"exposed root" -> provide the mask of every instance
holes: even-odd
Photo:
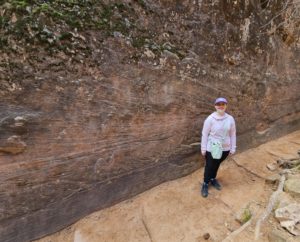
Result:
[[[235,241],[233,240],[235,236],[236,236],[243,231],[251,224],[252,220],[251,218],[249,221],[248,221],[236,230],[234,231],[228,236],[223,240],[221,241],[224,242],[228,242]]]
[[[267,207],[265,211],[261,217],[258,220],[256,224],[255,231],[255,236],[254,240],[256,241],[259,239],[261,223],[268,217],[272,210],[277,200],[278,195],[283,191],[283,187],[286,177],[285,179],[285,175],[282,175],[280,181],[280,182],[277,189],[271,196]]]

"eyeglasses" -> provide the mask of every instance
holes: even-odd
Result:
[[[228,104],[221,102],[220,103],[216,103],[215,106],[226,106]]]

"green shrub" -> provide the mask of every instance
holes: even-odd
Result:
[[[241,223],[243,224],[247,222],[251,219],[252,215],[252,214],[249,208],[247,208],[249,207],[245,208],[241,216]]]

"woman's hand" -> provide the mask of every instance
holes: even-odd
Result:
[[[206,151],[204,150],[205,151],[201,151],[201,153],[204,157],[206,155]]]

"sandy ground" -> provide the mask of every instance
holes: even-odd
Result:
[[[261,217],[266,208],[270,197],[276,187],[265,183],[265,178],[277,173],[278,170],[271,172],[265,165],[275,162],[280,158],[295,158],[300,148],[300,130],[286,136],[238,154],[227,159],[222,165],[218,174],[218,178],[223,187],[220,192],[211,187],[209,189],[209,197],[203,198],[200,194],[200,188],[203,175],[203,168],[188,176],[162,184],[135,197],[109,208],[94,213],[82,219],[66,229],[52,235],[36,241],[41,242],[179,242],[222,241],[242,225],[235,219],[248,207],[253,215],[249,226],[241,233],[234,237],[232,241],[250,242],[254,241],[254,230],[257,219]],[[272,229],[281,230],[288,237],[288,241],[300,241],[300,238],[296,238],[283,231],[271,214],[262,224],[260,237],[258,241],[268,241],[268,235]],[[206,241],[203,237],[208,233],[210,237]]]

